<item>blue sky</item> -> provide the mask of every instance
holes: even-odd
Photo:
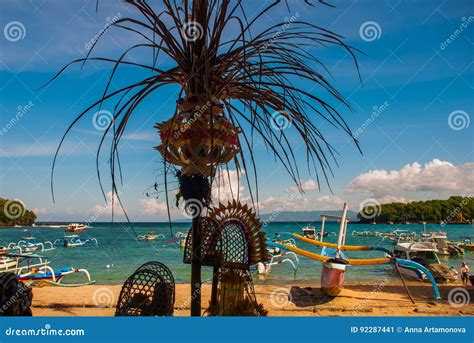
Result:
[[[324,184],[317,190],[315,176],[304,168],[305,155],[303,149],[298,152],[306,193],[286,203],[293,185],[282,167],[270,157],[262,143],[255,147],[259,173],[260,211],[269,213],[285,204],[288,210],[300,209],[311,210],[340,208],[342,201],[348,201],[354,211],[365,200],[385,201],[443,198],[451,194],[473,194],[473,151],[474,145],[472,124],[474,75],[473,59],[474,23],[472,1],[332,1],[336,8],[307,8],[299,1],[292,1],[291,13],[282,5],[259,22],[262,27],[282,20],[298,13],[299,18],[332,30],[344,36],[347,43],[363,51],[358,57],[362,82],[358,78],[349,56],[338,49],[311,48],[309,52],[322,58],[335,78],[334,83],[350,102],[355,111],[342,110],[342,114],[361,142],[362,156],[345,135],[322,122],[316,122],[339,153],[338,164],[330,181],[333,192]],[[99,97],[110,68],[99,63],[72,68],[48,87],[40,88],[66,63],[87,53],[87,45],[114,17],[130,15],[127,5],[118,1],[100,1],[99,11],[95,13],[95,1],[71,0],[12,1],[3,0],[0,24],[3,34],[0,38],[0,196],[21,199],[27,207],[36,209],[40,220],[88,220],[91,216],[106,220],[110,217],[110,204],[106,206],[99,189],[95,169],[95,151],[101,134],[92,123],[93,110],[74,130],[67,140],[61,153],[55,179],[56,203],[52,202],[50,190],[50,171],[54,152],[64,131],[77,114]],[[129,125],[120,148],[125,182],[121,195],[132,219],[137,221],[160,220],[166,218],[163,194],[157,199],[146,198],[145,192],[159,174],[160,158],[152,148],[158,144],[158,137],[152,126],[173,114],[177,90],[171,87],[153,96],[142,105]],[[95,56],[115,56],[137,41],[134,36],[110,28],[104,35]],[[117,80],[118,85],[141,77],[134,70],[125,69]],[[20,22],[20,39],[6,30],[16,22]],[[375,37],[367,36],[362,29],[366,26],[375,28]],[[251,3],[248,13],[253,14],[262,2]],[[289,133],[296,149],[300,143],[289,127]],[[143,61],[152,57],[138,53],[134,58]],[[221,197],[228,198],[227,185],[223,185]],[[247,185],[240,184],[244,198],[248,193]],[[178,209],[172,212],[178,219],[182,214]],[[237,188],[233,178],[230,184]]]

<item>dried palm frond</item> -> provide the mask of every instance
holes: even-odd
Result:
[[[67,130],[60,143],[58,151],[71,128],[88,113],[110,101],[115,101],[114,119],[104,132],[96,155],[97,163],[105,139],[109,133],[113,135],[110,152],[110,164],[113,194],[118,192],[114,173],[120,168],[118,146],[129,120],[137,111],[144,99],[168,86],[178,86],[180,98],[186,98],[197,94],[224,106],[224,117],[241,130],[238,143],[241,151],[233,160],[236,169],[244,174],[253,200],[253,194],[248,171],[252,172],[255,177],[256,196],[258,201],[258,188],[254,154],[255,137],[260,137],[267,148],[284,167],[296,184],[300,187],[300,175],[294,147],[289,132],[296,132],[304,144],[308,168],[314,170],[319,185],[321,171],[327,183],[332,164],[336,163],[335,150],[318,127],[324,121],[342,130],[352,139],[352,134],[339,110],[339,105],[350,108],[348,103],[326,76],[330,74],[322,61],[307,50],[316,47],[337,46],[345,50],[352,58],[358,71],[355,54],[357,50],[345,44],[339,35],[295,16],[291,20],[265,26],[262,19],[278,7],[290,10],[294,4],[279,0],[261,1],[263,7],[249,16],[248,3],[240,0],[165,0],[153,2],[153,7],[145,0],[124,0],[138,15],[122,18],[112,23],[110,27],[134,34],[143,41],[132,46],[116,58],[91,56],[96,44],[101,41],[102,35],[94,44],[86,57],[72,61],[55,75],[54,80],[72,64],[83,64],[89,61],[109,63],[111,67],[111,74],[101,97],[80,113]],[[150,76],[111,91],[111,85],[118,70],[123,67],[132,67],[149,72]],[[138,50],[152,53],[149,63],[141,63],[129,58],[129,54]],[[171,64],[170,68],[163,69],[156,66],[159,58]],[[290,130],[282,130],[280,121],[292,124]],[[302,5],[316,6],[307,0]],[[53,172],[57,156],[56,152],[53,164]]]

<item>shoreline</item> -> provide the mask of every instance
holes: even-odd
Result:
[[[432,300],[432,291],[431,285],[408,283],[410,292],[415,301],[415,305],[411,303],[401,283],[386,285],[378,284],[348,284],[338,297],[333,298],[325,295],[315,283],[311,285],[299,282],[298,285],[291,283],[275,285],[266,285],[258,284],[254,286],[258,304],[262,303],[268,312],[268,316],[467,316],[474,316],[474,287],[466,287],[471,299],[470,303],[460,307],[453,306],[447,301],[449,292],[461,285],[447,285],[439,286],[442,300]],[[93,285],[76,288],[47,287],[33,288],[33,303],[32,308],[34,316],[114,316],[116,303],[122,286],[116,283],[115,285]],[[190,284],[176,284],[176,295],[174,316],[190,316],[189,300]],[[210,300],[211,285],[205,283],[202,288],[202,311],[204,315]]]

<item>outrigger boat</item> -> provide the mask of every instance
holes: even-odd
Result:
[[[280,248],[306,257],[310,259],[323,262],[323,271],[321,277],[321,285],[324,292],[330,295],[337,295],[343,289],[344,281],[344,275],[348,265],[355,266],[362,266],[388,264],[392,264],[397,267],[407,267],[418,270],[426,275],[432,286],[435,300],[441,299],[438,286],[435,279],[430,271],[424,266],[414,261],[409,260],[396,257],[391,251],[379,246],[355,246],[345,245],[345,241],[347,229],[347,204],[344,204],[343,214],[340,218],[340,227],[337,244],[324,242],[311,239],[305,237],[294,233],[285,232],[279,233],[279,237],[285,237],[297,239],[309,244],[324,248],[320,254],[319,254],[287,244],[280,244],[267,240],[267,246],[275,246]],[[386,256],[382,258],[356,259],[344,257],[343,251],[377,251],[384,252]]]
[[[342,290],[344,286],[344,280],[346,268],[349,264],[341,250],[341,246],[345,244],[347,229],[347,225],[349,221],[347,217],[347,203],[344,203],[342,217],[325,215],[323,218],[323,228],[324,226],[325,218],[335,218],[340,220],[340,226],[336,250],[332,249],[324,248],[321,255],[331,257],[327,260],[322,262],[321,287],[324,293],[330,296],[337,296]]]
[[[474,251],[474,245],[472,242],[472,238],[474,238],[474,236],[461,236],[460,238],[461,242],[457,242],[456,244],[463,249],[469,251]]]
[[[367,230],[365,231],[352,231],[352,236],[372,237],[377,237],[381,235],[381,233],[377,231],[371,231]]]
[[[256,267],[257,267],[257,273],[260,275],[266,275],[270,274],[273,266],[277,265],[281,265],[285,263],[290,264],[294,271],[294,275],[296,275],[299,263],[298,257],[295,253],[291,252],[282,252],[279,246],[271,246],[267,245],[266,249],[267,249],[269,257],[267,261],[263,262],[259,262]],[[293,238],[282,240],[277,233],[275,235],[272,241],[278,244],[288,244],[296,247],[296,242]]]
[[[311,239],[320,240],[324,237],[335,235],[337,235],[333,232],[325,232],[324,229],[324,223],[327,217],[328,216],[322,215],[321,214],[322,221],[321,232],[316,231],[316,227],[308,225],[302,228],[302,232],[304,237]]]
[[[72,248],[84,246],[98,245],[98,242],[96,238],[81,239],[78,235],[65,235],[63,239],[59,239],[55,240],[54,244],[56,245],[57,244],[62,243],[63,247],[68,248]]]
[[[393,254],[396,258],[404,259],[415,262],[423,266],[431,272],[437,282],[457,281],[457,271],[449,268],[440,262],[437,253],[436,243],[432,242],[405,242],[403,243],[398,243],[394,249]],[[401,273],[409,277],[415,278],[422,281],[427,279],[428,277],[424,272],[409,266],[398,266]]]
[[[50,262],[42,256],[27,254],[15,254],[2,252],[4,253],[0,253],[0,260],[6,258],[16,262],[8,264],[8,268],[2,269],[2,272],[11,272],[17,275],[17,279],[24,282],[29,286],[39,286],[44,284],[68,287],[75,287],[93,284],[97,281],[91,279],[90,273],[85,269],[76,269],[70,266],[66,266],[58,269],[53,269],[49,264]],[[75,284],[62,283],[63,277],[77,273],[81,273],[87,276],[87,281],[83,283],[73,283]],[[39,260],[35,263],[31,263],[33,259]]]
[[[457,256],[464,255],[464,252],[462,248],[454,244],[450,244],[450,242],[448,242],[446,233],[442,231],[432,232],[431,231],[427,241],[435,243],[438,251],[438,255],[444,255]]]
[[[35,237],[31,236],[26,236],[28,237],[23,237],[21,238],[23,239],[18,242],[13,242],[9,243],[8,247],[9,249],[13,249],[17,247],[21,248],[22,253],[30,253],[39,251],[43,252],[47,251],[54,250],[54,245],[51,241],[39,242],[35,241]]]
[[[185,248],[188,232],[177,232],[173,238],[166,240],[164,244],[163,243],[163,248],[178,248],[183,249]]]
[[[79,233],[84,231],[89,228],[90,228],[89,226],[82,224],[74,223],[70,223],[72,224],[68,224],[67,228],[64,230],[67,232],[75,233]]]
[[[257,271],[259,275],[268,275],[271,271],[273,266],[277,265],[281,265],[287,263],[291,265],[294,271],[295,276],[298,269],[299,260],[296,254],[292,252],[286,252],[278,254],[271,256],[270,260],[263,262],[259,262],[257,265]]]
[[[397,229],[390,233],[381,233],[380,236],[382,236],[382,241],[388,240],[394,243],[403,242],[408,242],[418,240],[419,236],[416,232],[410,232],[409,230],[401,229]]]
[[[304,236],[311,239],[316,239],[316,230],[314,226],[308,226],[310,225],[303,227],[302,230],[303,236]]]
[[[164,240],[165,236],[162,234],[157,234],[153,232],[148,232],[148,233],[143,235],[139,235],[137,236],[137,240],[144,241],[153,241],[159,238],[163,238]]]

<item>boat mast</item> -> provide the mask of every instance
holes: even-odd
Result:
[[[326,216],[325,215],[321,215],[322,222],[321,231],[320,241],[323,242],[323,239],[325,227]]]
[[[343,212],[342,214],[340,227],[339,231],[337,247],[336,252],[336,258],[339,258],[340,254],[343,237],[346,225],[347,205],[347,203],[344,203],[343,208]]]

